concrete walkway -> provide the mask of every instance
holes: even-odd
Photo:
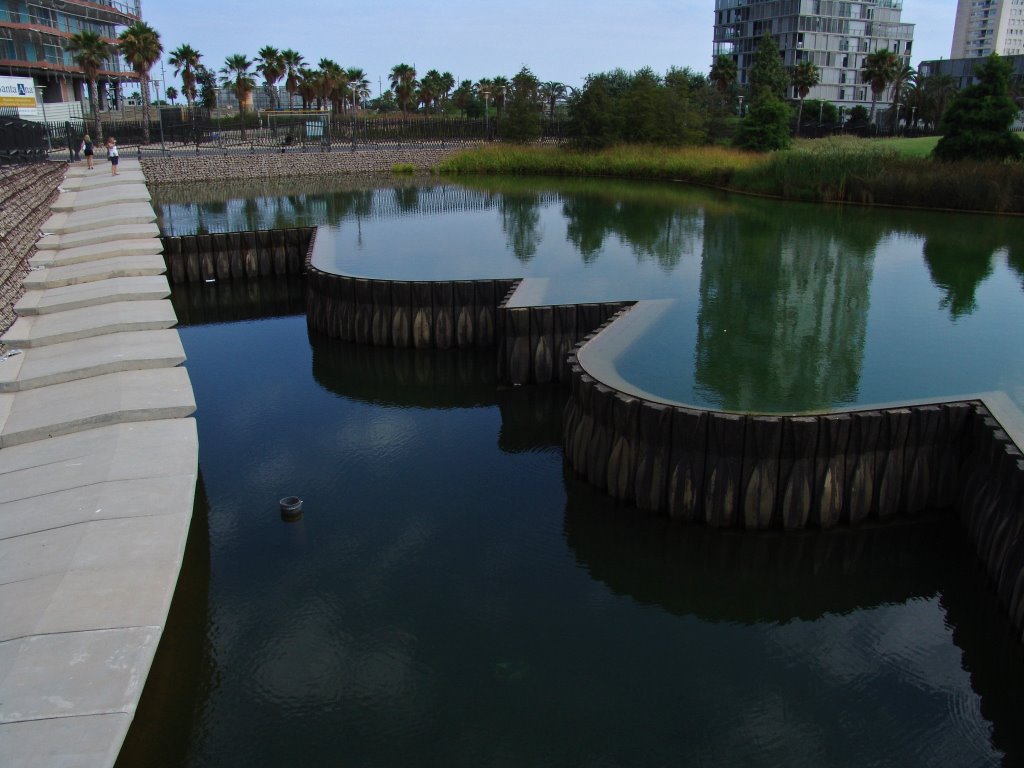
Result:
[[[14,324],[0,339],[14,351],[0,358],[0,762],[5,766],[113,766],[137,707],[162,632],[181,565],[193,507],[198,457],[194,398],[169,296],[154,213],[138,161],[122,158],[120,175],[112,177],[104,165],[89,171],[82,165],[70,167],[51,217],[44,225]]]

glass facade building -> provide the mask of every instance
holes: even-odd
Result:
[[[43,98],[48,103],[86,101],[84,72],[75,64],[66,42],[72,35],[87,29],[95,32],[113,45],[121,29],[141,19],[141,6],[139,0],[120,1],[116,0],[0,0],[0,74],[34,78],[36,85],[43,87]],[[116,84],[136,77],[113,52],[100,71],[99,101],[101,108],[107,107],[118,91]]]
[[[730,56],[737,63],[739,84],[746,85],[757,47],[763,35],[770,34],[779,46],[783,65],[788,68],[802,61],[813,62],[820,70],[821,83],[810,91],[808,98],[825,100],[848,109],[857,105],[870,106],[871,90],[862,80],[860,71],[866,56],[871,52],[882,48],[894,51],[903,62],[910,63],[915,25],[901,22],[902,0],[862,0],[855,2],[836,0],[715,0],[714,54]],[[880,100],[880,105],[891,95],[887,93]]]

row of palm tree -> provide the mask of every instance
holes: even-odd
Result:
[[[149,71],[163,51],[159,33],[146,23],[139,21],[125,28],[118,37],[116,44],[112,44],[92,30],[83,30],[72,35],[69,39],[67,46],[76,64],[81,67],[86,77],[89,102],[94,121],[93,131],[97,138],[102,137],[102,128],[99,117],[98,104],[98,76],[105,62],[119,52],[138,76],[142,93],[148,96],[142,99],[144,141],[149,143]]]

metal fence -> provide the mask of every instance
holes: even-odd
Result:
[[[30,122],[16,117],[0,115],[0,165],[8,165],[43,161],[47,159],[47,153],[49,148],[47,134],[45,128],[39,124]]]
[[[138,152],[191,149],[197,152],[216,150],[293,147],[314,150],[358,146],[387,148],[406,145],[475,143],[505,138],[505,122],[496,118],[468,118],[444,116],[413,116],[407,117],[357,116],[340,113],[312,112],[268,112],[247,115],[244,128],[239,117],[217,118],[204,111],[164,110],[158,119],[150,120],[148,144],[142,120],[103,121],[104,137],[93,137],[97,147],[101,149],[106,136],[116,136],[120,149],[132,147]],[[87,119],[45,123],[53,149],[66,149],[73,158],[84,134],[92,131],[92,122]],[[562,141],[565,136],[563,120],[544,118],[540,125],[542,141]]]

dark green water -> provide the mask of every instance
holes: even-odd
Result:
[[[613,504],[564,472],[558,440],[563,393],[556,388],[503,388],[496,383],[490,355],[360,348],[306,335],[299,285],[176,288],[174,299],[198,405],[201,481],[186,561],[165,636],[121,761],[121,766],[656,766],[701,765],[808,766],[1015,765],[1024,760],[1023,658],[951,520],[815,535],[755,536],[679,527]],[[298,524],[280,521],[278,498],[301,495],[307,512]]]
[[[951,399],[988,391],[1003,391],[1024,410],[1024,227],[1018,218],[781,203],[673,185],[584,180],[473,179],[358,189],[334,189],[322,183],[310,191],[285,195],[276,187],[200,202],[178,202],[193,193],[217,197],[217,190],[157,190],[156,202],[163,226],[173,233],[323,224],[315,262],[319,268],[351,275],[409,280],[525,277],[512,303],[524,305],[643,299],[667,299],[657,318],[641,324],[629,318],[619,333],[602,336],[586,359],[588,370],[620,389],[653,399],[745,412],[797,412],[868,406],[923,399]]]

